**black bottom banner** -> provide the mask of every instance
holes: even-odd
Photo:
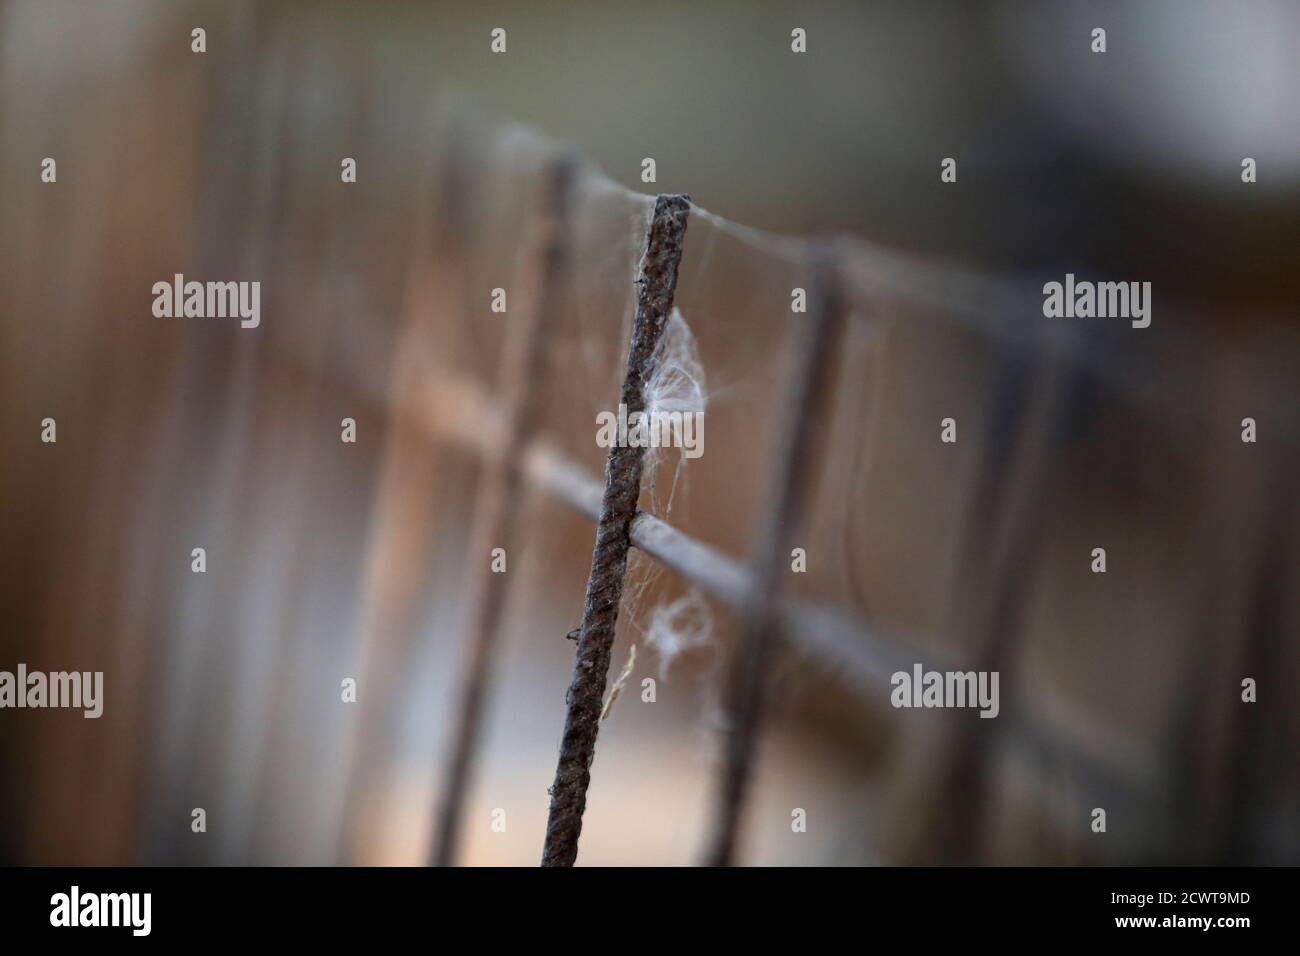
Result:
[[[525,933],[544,946],[553,932],[574,943],[582,936],[590,946],[609,945],[617,935],[661,934],[681,925],[699,943],[702,937],[733,945],[753,933],[785,929],[814,937],[845,933],[920,932],[930,942],[947,938],[989,941],[1085,936],[1188,939],[1194,937],[1230,944],[1239,932],[1280,931],[1291,921],[1282,913],[1294,882],[1290,869],[656,869],[545,871],[490,869],[121,868],[17,868],[0,870],[0,913],[6,938],[75,936],[80,943],[151,941],[216,943],[281,938],[301,943],[402,941],[441,925],[463,946],[476,936],[494,943]]]

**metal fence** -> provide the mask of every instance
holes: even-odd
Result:
[[[39,42],[57,34],[30,6],[14,19],[8,67],[49,81],[5,88],[0,147],[14,189],[3,218],[1,427],[8,458],[0,476],[8,659],[105,671],[112,694],[102,722],[17,717],[0,728],[17,782],[0,793],[0,852],[22,862],[372,862],[375,819],[399,816],[400,862],[484,860],[463,845],[483,821],[472,790],[486,772],[494,713],[540,727],[553,773],[548,821],[528,833],[546,864],[574,863],[590,781],[616,772],[594,760],[616,638],[643,623],[629,608],[627,563],[645,560],[730,612],[735,633],[721,641],[722,732],[697,862],[747,862],[762,783],[760,745],[787,724],[791,657],[832,712],[800,725],[800,745],[852,728],[837,754],[871,746],[873,801],[858,801],[857,779],[831,786],[872,840],[848,862],[1294,862],[1300,842],[1294,711],[1296,554],[1294,333],[1285,322],[1209,315],[1173,298],[1142,336],[1042,316],[1041,275],[995,278],[845,237],[804,240],[743,227],[676,195],[633,194],[539,135],[445,105],[396,67],[382,43],[361,48],[345,30],[314,34],[288,12],[240,14],[205,60],[110,4],[71,25],[103,59],[65,76]],[[662,509],[633,449],[612,449],[602,478],[589,415],[622,401],[634,410],[673,306],[686,315],[722,399],[708,411],[711,443],[683,508]],[[142,289],[177,274],[262,279],[267,319],[258,330],[149,319]],[[915,668],[1001,673],[999,717],[893,708],[890,680]],[[511,637],[537,670],[538,705],[501,694]],[[569,511],[584,540],[562,549],[531,510],[541,500]],[[595,529],[581,620],[558,594],[577,574]],[[31,150],[60,154],[58,188],[39,183]],[[492,572],[494,549],[557,567]],[[545,780],[510,768],[526,801],[545,807]],[[32,451],[33,423],[58,418],[59,443]],[[373,804],[408,785],[404,773],[421,777],[399,814]],[[568,694],[544,666],[574,651]],[[339,181],[342,156],[359,158],[357,183]],[[1110,550],[1106,575],[1088,570],[1095,546]],[[790,569],[792,548],[806,548],[813,574]],[[208,808],[211,832],[189,831],[195,808]],[[487,311],[494,287],[510,293],[505,314]],[[1261,423],[1258,444],[1240,440],[1245,416]],[[1257,705],[1240,700],[1246,677],[1261,682]],[[1105,836],[1089,829],[1094,807],[1110,815]],[[338,441],[344,417],[358,425],[355,446]],[[357,701],[339,701],[339,680],[356,679]],[[940,421],[951,416],[961,437],[943,444]],[[207,572],[190,571],[196,546],[207,548]]]

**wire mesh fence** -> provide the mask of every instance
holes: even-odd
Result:
[[[3,162],[20,179],[42,111],[68,110],[59,192],[14,191],[4,216],[3,543],[9,659],[106,673],[111,701],[99,723],[23,716],[0,729],[19,783],[3,790],[5,857],[68,862],[529,862],[627,862],[1281,862],[1297,858],[1295,720],[1282,689],[1295,675],[1295,425],[1294,332],[1269,322],[1232,327],[1174,320],[1177,303],[1139,339],[1117,326],[1044,320],[1040,277],[995,278],[847,238],[798,239],[746,228],[687,201],[628,191],[557,143],[409,83],[384,51],[327,31],[305,42],[291,15],[251,14],[230,24],[242,36],[201,63],[142,56],[74,103],[68,86],[5,91]],[[701,456],[654,449],[641,471],[595,441],[600,414],[645,402],[646,378],[666,363],[677,373],[672,397],[708,424]],[[172,276],[261,280],[263,324],[247,331],[216,320],[141,322],[143,291]],[[896,674],[998,673],[998,715],[896,704]],[[667,255],[653,235],[666,202],[685,225]],[[58,420],[58,444],[32,453],[33,422]],[[1253,711],[1239,708],[1242,679],[1271,679]],[[634,667],[617,702],[607,695],[635,643]],[[1241,442],[1248,415],[1270,440]],[[342,158],[355,158],[356,183],[339,179]],[[1108,815],[1105,840],[1090,828],[1099,807]]]

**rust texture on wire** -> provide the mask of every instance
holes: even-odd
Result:
[[[615,631],[630,544],[629,535],[640,492],[644,447],[625,447],[616,441],[607,458],[605,486],[579,636],[575,666],[566,699],[567,711],[551,798],[542,861],[542,866],[571,866],[575,863]],[[686,195],[662,195],[656,198],[638,283],[638,296],[620,401],[630,416],[645,409],[645,384],[651,376],[657,350],[672,307],[690,205]]]
[[[500,458],[485,461],[471,548],[471,577],[469,581],[470,637],[460,682],[454,726],[437,813],[431,863],[442,866],[454,863],[463,808],[491,681],[493,661],[500,638],[502,612],[505,605],[507,575],[490,571],[489,556],[493,548],[512,549],[521,497],[521,473],[512,460]],[[534,424],[536,397],[540,386],[549,330],[558,312],[570,200],[576,167],[572,157],[557,158],[542,177],[540,214],[535,223],[517,301],[523,303],[517,328],[506,330],[500,374],[505,400],[504,447],[513,455],[524,446]]]
[[[750,598],[742,612],[742,631],[730,667],[727,691],[727,736],[724,760],[718,782],[706,859],[711,865],[729,865],[733,860],[758,735],[767,662],[778,630],[777,597],[786,550],[807,498],[812,423],[821,420],[821,412],[829,398],[829,359],[845,310],[836,258],[829,249],[821,251],[814,268],[809,310],[799,324],[785,400],[774,441],[774,449],[750,565]]]

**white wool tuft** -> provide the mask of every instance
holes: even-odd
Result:
[[[684,595],[668,603],[656,606],[651,610],[645,633],[645,640],[648,646],[654,649],[660,660],[660,679],[664,680],[674,660],[680,655],[711,644],[713,630],[713,616],[709,606],[697,590],[692,589]]]
[[[695,338],[678,308],[674,306],[656,351],[652,374],[645,386],[646,412],[651,417],[658,413],[704,414],[708,401],[705,377]],[[644,485],[650,488],[652,513],[659,514],[655,479],[658,467],[667,451],[662,448],[652,447],[646,449],[644,464]],[[682,449],[677,448],[678,461],[664,514],[670,514],[677,485],[687,460]]]

